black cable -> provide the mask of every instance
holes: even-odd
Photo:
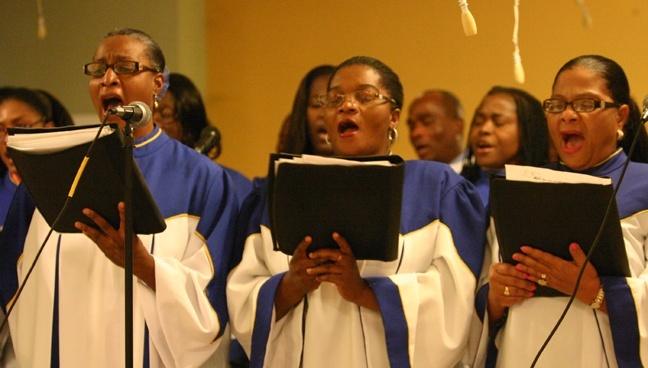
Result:
[[[603,335],[601,329],[600,323],[598,319],[597,311],[593,309],[592,311],[596,322],[603,350],[606,362],[607,367],[610,368],[610,365],[608,356],[605,344]]]
[[[54,229],[69,206],[73,197],[76,185],[83,172],[85,165],[93,150],[95,143],[99,138],[99,136],[110,114],[107,114],[97,130],[97,132],[92,142],[78,171],[69,194],[62,208],[53,223],[38,251],[22,283],[19,287],[7,312],[0,326],[0,331],[3,330],[7,323],[10,315],[18,301],[19,298],[38,260]]]
[[[598,232],[594,240],[583,265],[580,270],[574,290],[562,314],[549,335],[536,355],[530,367],[534,368],[537,362],[544,350],[563,321],[575,298],[577,292],[579,288],[583,273],[594,251],[597,246],[603,231],[604,226],[607,222],[612,205],[626,172],[632,154],[634,150],[640,134],[636,133],[634,137],[627,155],[627,158],[618,181],[614,189],[608,204],[605,214]],[[639,126],[643,129],[643,124]]]

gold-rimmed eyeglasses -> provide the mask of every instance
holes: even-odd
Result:
[[[317,99],[322,106],[329,107],[338,107],[343,104],[347,97],[351,97],[354,101],[360,105],[366,105],[378,99],[382,99],[395,105],[396,101],[392,98],[384,95],[373,89],[369,88],[364,88],[348,94],[343,94],[337,91],[329,91],[328,93],[319,95]]]

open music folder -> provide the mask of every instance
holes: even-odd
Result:
[[[346,238],[357,260],[369,260],[392,261],[397,258],[404,171],[404,161],[398,156],[361,157],[351,158],[329,158],[305,155],[271,154],[268,181],[268,200],[270,220],[275,249],[291,256],[301,240],[308,235],[314,239],[308,251],[324,248],[339,248],[332,237],[334,231]]]
[[[80,166],[97,131],[99,125],[54,128],[44,128],[32,129],[10,128],[7,143],[7,149],[14,162],[21,177],[36,206],[51,227],[65,203]],[[124,165],[123,134],[114,124],[104,126],[77,185],[76,190],[66,211],[53,229],[62,233],[80,233],[73,223],[79,221],[95,227],[95,223],[82,213],[82,208],[90,208],[102,216],[115,228],[119,228],[119,216],[117,205],[124,198]],[[135,161],[133,167],[133,186],[132,203],[134,232],[138,234],[150,234],[162,232],[166,227],[164,220]]]
[[[585,253],[588,253],[601,226],[614,189],[611,179],[526,166],[506,165],[506,178],[494,178],[491,182],[491,207],[501,254],[503,261],[512,264],[516,263],[512,258],[513,254],[519,252],[521,246],[528,245],[567,260],[572,260],[568,247],[573,242],[578,243]],[[602,235],[590,260],[600,276],[630,276],[630,272],[616,202],[613,198],[610,214],[603,228]],[[535,296],[551,296],[564,295],[556,290],[538,285]]]

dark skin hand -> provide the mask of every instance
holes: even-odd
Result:
[[[586,259],[586,255],[576,243],[572,243],[569,248],[573,261],[567,261],[550,254],[528,246],[521,247],[521,253],[515,253],[512,258],[519,263],[515,266],[505,263],[497,263],[490,266],[489,273],[489,279],[490,287],[488,297],[488,308],[489,318],[492,324],[502,318],[505,310],[512,305],[533,296],[536,285],[542,274],[546,275],[547,286],[559,291],[567,295],[571,295],[575,287],[578,274]],[[587,263],[576,298],[589,305],[594,301],[601,286],[601,282],[595,269],[592,264]],[[599,310],[607,313],[605,299]],[[509,296],[504,295],[505,286],[509,291]]]
[[[495,263],[490,266],[489,271],[489,282],[490,286],[488,296],[488,313],[491,326],[502,318],[506,309],[515,303],[519,303],[533,296],[537,287],[535,283],[527,280],[528,275],[516,269],[513,265],[506,263]],[[505,286],[509,288],[509,296],[504,295]]]
[[[100,215],[90,209],[84,209],[83,213],[91,219],[98,227],[97,229],[80,222],[75,222],[75,227],[95,243],[108,259],[116,265],[123,268],[125,267],[125,204],[121,201],[118,205],[118,209],[120,217],[120,224],[119,229],[116,229]],[[137,235],[133,235],[133,274],[148,285],[154,292],[156,288],[155,279],[155,262],[153,257],[143,245],[143,244]]]
[[[283,277],[278,286],[275,296],[275,309],[277,321],[284,317],[294,306],[298,304],[307,293],[316,289],[320,286],[320,281],[316,280],[316,276],[308,274],[306,270],[316,266],[318,261],[323,262],[325,260],[313,260],[308,257],[307,250],[312,241],[312,237],[306,236],[299,244],[295,250],[289,264],[289,269]]]
[[[568,247],[573,260],[567,261],[550,254],[528,246],[521,247],[522,253],[517,253],[512,257],[520,263],[515,267],[528,275],[527,279],[534,282],[537,282],[541,274],[545,274],[548,286],[567,295],[572,295],[576,285],[576,283],[580,270],[585,263],[586,255],[577,243],[573,243]],[[576,296],[577,299],[588,305],[592,303],[596,297],[601,286],[601,282],[597,272],[593,265],[589,261],[585,268]],[[607,313],[607,308],[604,300],[599,310],[603,312]]]
[[[275,296],[276,320],[280,320],[292,308],[309,292],[318,288],[322,282],[329,282],[335,284],[342,298],[357,305],[377,311],[379,309],[376,297],[369,285],[360,276],[356,260],[346,239],[337,233],[333,233],[333,238],[341,249],[319,249],[307,255],[306,251],[312,240],[310,237],[306,237],[298,246],[290,262],[289,269],[281,281]]]

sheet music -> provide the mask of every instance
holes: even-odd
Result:
[[[94,139],[97,133],[96,127],[90,127],[92,128],[61,131],[45,132],[9,135],[7,138],[7,146],[26,152],[43,154],[56,152],[82,144],[90,142]],[[99,138],[109,135],[114,131],[110,126],[107,125],[102,128]]]
[[[280,158],[275,161],[275,175],[279,165],[284,163],[297,164],[331,165],[348,166],[361,166],[365,165],[380,166],[394,166],[394,164],[386,160],[370,161],[360,161],[314,155],[303,154],[292,158]]]
[[[580,183],[589,184],[608,185],[612,183],[611,179],[576,173],[566,172],[530,166],[516,165],[505,165],[506,179],[510,180],[536,182],[559,183],[568,183],[575,184]]]

